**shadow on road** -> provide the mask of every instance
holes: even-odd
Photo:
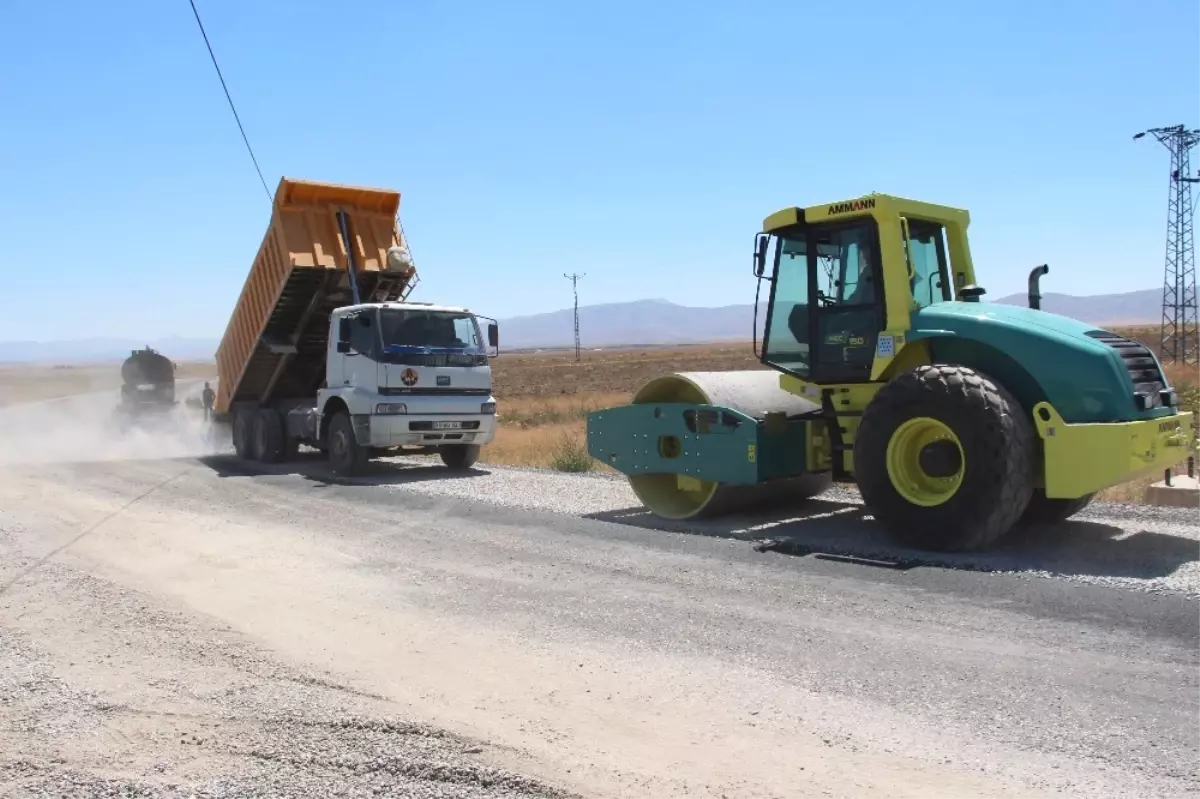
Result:
[[[315,451],[306,451],[281,464],[254,463],[243,461],[231,454],[202,457],[197,460],[212,470],[220,477],[249,477],[267,475],[296,475],[311,481],[319,488],[331,486],[361,486],[394,485],[444,479],[466,479],[491,474],[485,469],[476,467],[464,470],[451,470],[437,461],[431,461],[428,465],[388,459],[376,459],[369,462],[364,475],[353,477],[340,477],[333,474],[324,455]]]
[[[1200,543],[1193,539],[1141,530],[1133,523],[1125,527],[1089,520],[1074,520],[1055,526],[1027,526],[1018,528],[997,548],[981,553],[934,553],[909,548],[896,543],[860,504],[815,499],[800,508],[781,513],[747,513],[717,519],[680,522],[660,519],[641,507],[589,514],[588,518],[659,531],[734,539],[755,543],[755,551],[855,563],[894,570],[933,567],[992,572],[1039,572],[1067,576],[1152,579],[1170,576],[1185,564],[1200,560]]]

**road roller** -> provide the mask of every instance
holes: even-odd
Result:
[[[766,318],[753,326],[754,353],[766,370],[664,374],[643,386],[628,405],[595,411],[586,419],[589,455],[627,476],[632,490],[651,513],[669,520],[709,518],[781,504],[802,504],[837,484],[856,484],[869,515],[904,545],[933,552],[989,549],[1021,524],[1049,525],[1066,521],[1107,487],[1173,468],[1195,449],[1195,419],[1180,404],[1154,353],[1139,343],[1105,329],[1040,309],[1040,280],[1050,269],[1039,265],[1029,275],[1028,306],[985,302],[970,255],[967,210],[875,193],[819,205],[787,208],[768,216],[756,236],[752,262],[759,293],[768,291]]]

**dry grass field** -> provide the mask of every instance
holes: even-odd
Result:
[[[572,352],[505,353],[493,362],[495,390],[499,405],[500,429],[496,441],[485,449],[484,461],[499,464],[547,467],[570,471],[585,471],[603,466],[587,457],[585,446],[585,417],[590,411],[625,403],[638,388],[652,378],[671,372],[759,369],[748,342],[644,349],[585,351],[577,362]],[[0,406],[89,392],[115,389],[119,384],[119,369],[113,365],[97,366],[0,366]],[[1200,413],[1200,390],[1197,369],[1168,366],[1169,375],[1191,410]],[[1139,501],[1146,485],[1162,477],[1158,476],[1107,490],[1103,498],[1115,501]],[[205,378],[215,376],[215,366],[203,363],[180,363],[178,375],[182,378]],[[1157,349],[1157,328],[1126,328],[1118,330]]]
[[[628,350],[584,351],[576,362],[573,352],[549,352],[530,354],[504,354],[493,361],[495,390],[501,424],[495,441],[485,449],[485,458],[491,462],[515,465],[544,466],[571,471],[584,471],[601,466],[587,456],[585,445],[585,417],[592,410],[627,403],[635,391],[651,379],[671,372],[761,369],[748,343],[741,343]]]

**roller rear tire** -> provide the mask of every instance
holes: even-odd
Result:
[[[1024,409],[1004,387],[973,369],[955,365],[932,365],[901,374],[884,386],[867,407],[854,442],[854,467],[861,494],[872,514],[902,543],[919,549],[937,551],[970,551],[988,548],[1010,532],[1027,508],[1034,490],[1035,431]]]

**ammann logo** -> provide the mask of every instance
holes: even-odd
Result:
[[[876,205],[876,201],[872,198],[857,200],[850,202],[840,203],[829,205],[827,213],[830,215],[874,209]]]

